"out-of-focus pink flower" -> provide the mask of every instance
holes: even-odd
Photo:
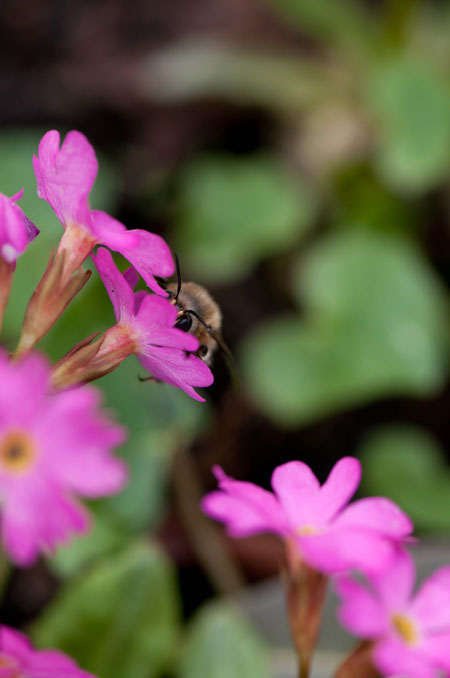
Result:
[[[123,462],[112,456],[111,451],[124,440],[124,430],[112,422],[99,410],[100,393],[92,387],[83,387],[67,392],[48,394],[50,369],[43,357],[33,353],[21,362],[10,363],[2,351],[0,357],[0,519],[1,534],[5,549],[13,561],[23,566],[33,563],[41,551],[50,549],[67,538],[74,531],[84,532],[89,526],[88,514],[75,498],[76,494],[93,498],[117,492],[125,483],[127,474]]]
[[[49,203],[65,229],[58,252],[65,250],[66,254],[65,269],[67,275],[76,270],[97,244],[105,245],[111,249],[120,253],[135,267],[150,288],[165,297],[167,293],[160,287],[154,276],[168,277],[174,273],[174,263],[168,246],[160,236],[140,229],[127,230],[125,226],[105,213],[90,209],[88,199],[98,171],[98,164],[94,149],[83,134],[74,130],[68,133],[60,149],[60,136],[58,131],[52,130],[46,133],[40,141],[38,157],[34,156],[33,163],[38,185],[38,195]]]
[[[378,670],[386,676],[406,676],[410,678],[437,678],[441,669],[447,676],[450,671],[450,566],[440,568],[424,582],[415,595],[412,595],[415,573],[414,563],[409,553],[398,548],[397,556],[389,569],[369,577],[368,585],[347,575],[337,577],[336,588],[342,602],[338,614],[341,624],[352,633],[374,641],[373,660]]]
[[[21,633],[4,625],[0,625],[0,678],[96,678],[91,674],[78,668],[76,662],[61,652],[53,650],[35,650],[27,638]]]
[[[378,570],[388,566],[395,552],[395,544],[412,532],[412,522],[391,500],[379,497],[362,499],[345,506],[360,484],[361,468],[358,459],[347,457],[337,462],[325,483],[321,486],[310,468],[301,461],[289,462],[276,468],[272,476],[272,486],[274,494],[248,482],[237,481],[227,476],[220,467],[214,467],[214,472],[219,483],[220,490],[209,493],[202,501],[202,508],[210,516],[225,523],[230,536],[243,537],[267,531],[276,533],[295,542],[303,559],[312,567],[328,575],[354,568],[364,571]]]
[[[213,376],[208,366],[200,359],[193,354],[200,346],[196,337],[174,327],[177,316],[177,310],[173,304],[161,297],[144,292],[134,293],[128,281],[131,277],[130,273],[124,276],[119,272],[108,250],[100,247],[93,259],[113,304],[117,324],[106,333],[95,361],[122,359],[128,355],[135,354],[154,379],[169,383],[180,388],[196,400],[205,401],[193,388],[209,386],[213,381]]]
[[[36,227],[26,216],[17,204],[23,194],[23,189],[18,193],[10,198],[0,193],[0,255],[3,260],[10,264],[15,264],[16,260],[25,250],[28,244],[38,235],[39,231]]]

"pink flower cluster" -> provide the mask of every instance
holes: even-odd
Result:
[[[53,130],[46,133],[40,142],[38,157],[34,157],[34,167],[38,184],[38,195],[50,204],[65,230],[58,249],[65,254],[64,275],[69,278],[80,266],[96,245],[103,245],[121,254],[132,265],[131,274],[137,283],[138,273],[158,298],[148,292],[140,292],[133,297],[132,289],[118,270],[108,250],[101,247],[94,261],[114,306],[117,323],[105,336],[101,349],[88,369],[97,368],[96,376],[114,369],[127,355],[136,354],[145,368],[149,370],[153,378],[173,384],[201,402],[205,400],[194,391],[193,387],[209,386],[214,378],[207,365],[194,354],[200,346],[196,337],[174,328],[177,312],[174,306],[167,298],[167,294],[155,278],[173,275],[174,265],[170,249],[161,237],[140,229],[127,230],[125,226],[104,212],[90,209],[88,199],[98,171],[98,165],[94,150],[85,137],[77,131],[69,132],[61,146],[59,133]]]
[[[202,502],[203,510],[210,516],[225,523],[228,533],[235,537],[244,537],[267,531],[275,533],[295,547],[299,560],[334,579],[341,602],[339,618],[345,628],[373,643],[372,660],[377,669],[385,676],[408,678],[438,678],[439,670],[449,676],[450,668],[450,566],[440,569],[424,583],[416,595],[412,596],[414,577],[413,561],[403,545],[409,540],[413,527],[409,518],[395,503],[383,497],[370,497],[347,504],[358,487],[361,476],[361,466],[357,459],[346,457],[337,462],[322,487],[309,467],[300,461],[293,461],[276,468],[272,476],[273,493],[248,482],[238,481],[228,477],[219,467],[213,468],[220,488],[205,496]],[[364,576],[367,584],[354,576],[353,570]]]
[[[0,625],[0,678],[96,678],[93,675],[80,669],[73,660],[61,652],[53,650],[34,650],[27,638],[22,634],[8,627]]]

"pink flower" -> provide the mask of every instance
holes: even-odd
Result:
[[[338,614],[341,624],[352,633],[374,641],[373,662],[381,673],[388,676],[401,675],[410,678],[437,678],[439,670],[450,672],[450,566],[440,568],[424,582],[416,594],[412,595],[415,572],[413,559],[406,551],[399,549],[392,565],[382,573],[370,576],[368,586],[346,575],[337,578],[336,589],[342,601]]]
[[[36,227],[26,216],[16,203],[23,196],[23,189],[18,193],[10,198],[0,193],[0,255],[3,260],[10,264],[15,264],[16,260],[25,250],[28,244],[38,235],[39,231]]]
[[[123,462],[111,456],[111,450],[124,440],[124,430],[111,422],[99,410],[100,398],[97,389],[86,387],[60,393],[48,394],[50,370],[46,362],[40,355],[31,354],[21,362],[11,364],[2,351],[0,357],[0,519],[1,535],[6,551],[17,564],[24,566],[32,564],[40,551],[51,549],[64,540],[74,531],[82,532],[88,530],[89,516],[75,498],[76,493],[91,499],[116,492],[124,485],[127,475]]]
[[[113,304],[117,324],[107,332],[95,361],[122,359],[128,355],[135,354],[143,365],[156,380],[167,382],[180,388],[196,400],[205,401],[196,392],[193,387],[209,386],[213,381],[213,376],[208,366],[200,359],[193,354],[200,346],[196,337],[174,327],[178,311],[167,299],[142,291],[134,294],[128,280],[135,276],[131,270],[124,276],[119,272],[108,250],[100,247],[93,259]]]
[[[347,457],[337,462],[325,483],[321,486],[309,467],[301,461],[289,462],[276,468],[271,476],[274,494],[251,483],[238,481],[228,477],[219,466],[213,469],[218,480],[220,489],[205,496],[202,502],[202,509],[210,516],[225,523],[230,536],[243,537],[266,531],[273,532],[296,543],[302,558],[312,567],[327,574],[339,572],[354,568],[364,571],[377,570],[388,566],[395,552],[395,543],[409,535],[413,529],[410,519],[390,500],[379,497],[362,499],[345,506],[360,484],[361,468],[358,459]]]
[[[52,650],[34,650],[27,638],[22,634],[15,630],[6,626],[0,625],[0,678],[96,678],[92,675],[78,668],[76,663],[66,655],[58,651]]]
[[[88,199],[98,171],[98,164],[94,150],[84,135],[75,130],[68,133],[60,149],[60,134],[55,130],[51,130],[44,135],[40,142],[38,157],[34,156],[33,163],[38,185],[38,195],[49,203],[65,229],[59,250],[66,250],[66,260],[65,267],[67,276],[78,268],[96,244],[102,244],[120,253],[135,267],[150,288],[165,297],[166,293],[155,280],[154,275],[165,277],[172,275],[174,271],[174,263],[168,246],[160,236],[138,229],[128,231],[124,225],[103,212],[90,209]]]

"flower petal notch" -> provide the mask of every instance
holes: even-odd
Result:
[[[39,145],[38,156],[32,159],[38,186],[38,195],[49,203],[65,230],[58,252],[66,249],[65,273],[69,276],[78,268],[92,251],[94,246],[100,244],[120,253],[133,264],[143,277],[150,289],[166,297],[166,293],[157,282],[154,276],[168,277],[174,273],[174,264],[169,247],[161,237],[141,229],[129,230],[121,223],[104,212],[91,210],[89,203],[89,196],[98,173],[98,163],[94,149],[87,139],[80,131],[73,130],[68,133],[60,147],[60,133],[55,130],[50,130],[43,137]]]
[[[301,461],[288,462],[276,468],[272,476],[273,494],[251,483],[236,481],[226,476],[221,469],[216,468],[215,473],[219,483],[219,489],[205,496],[202,502],[202,509],[210,516],[225,523],[228,533],[235,537],[243,537],[262,532],[273,532],[295,544],[300,558],[313,568],[328,575],[355,569],[368,573],[381,571],[388,567],[395,555],[398,543],[402,542],[413,530],[412,523],[396,504],[385,498],[374,498],[359,500],[347,506],[347,503],[358,487],[361,476],[361,467],[358,459],[347,457],[337,462],[325,483],[321,486],[309,467]]]
[[[88,385],[67,392],[50,394],[50,367],[40,355],[31,353],[24,361],[10,363],[2,351],[0,357],[0,376],[2,383],[0,394],[0,495],[2,499],[0,510],[0,526],[3,545],[11,560],[21,566],[31,566],[41,552],[48,552],[75,532],[85,532],[89,526],[89,515],[75,496],[96,498],[118,492],[126,482],[127,472],[123,462],[112,455],[112,450],[123,442],[126,434],[121,427],[107,419],[100,409],[99,392]]]

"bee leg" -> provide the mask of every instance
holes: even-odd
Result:
[[[155,378],[156,377],[151,376],[145,377],[141,377],[139,374],[137,377],[140,382],[148,382],[148,381],[156,383],[162,383],[162,381]]]

